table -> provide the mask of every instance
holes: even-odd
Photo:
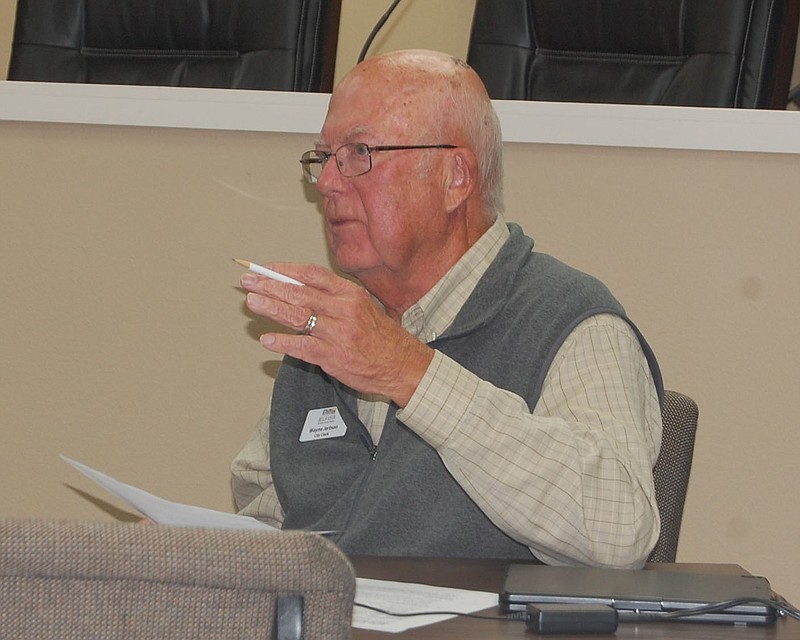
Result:
[[[351,560],[359,577],[402,581],[496,592],[500,590],[507,565],[506,561],[482,560],[407,558],[379,558],[353,557]],[[613,638],[617,639],[702,640],[797,640],[800,636],[800,621],[786,618],[766,626],[738,626],[721,624],[680,622],[650,623],[620,623],[615,635],[562,635],[540,636],[556,640]],[[384,640],[412,638],[430,640],[490,640],[512,638],[534,638],[539,636],[527,630],[523,621],[485,620],[459,617],[447,621],[414,629],[400,634],[389,634],[358,629],[353,630],[353,640]],[[734,564],[713,564],[691,563],[665,564],[652,563],[647,565],[646,570],[691,572],[698,573],[723,573],[746,574],[745,570]],[[498,608],[494,608],[480,613],[502,615]]]

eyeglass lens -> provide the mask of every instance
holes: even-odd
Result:
[[[364,143],[348,143],[339,148],[335,153],[313,150],[304,153],[301,158],[304,173],[309,182],[316,183],[320,176],[323,168],[332,155],[336,160],[338,169],[344,177],[354,177],[368,172],[371,168],[370,148]]]

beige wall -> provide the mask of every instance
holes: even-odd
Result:
[[[7,77],[8,62],[10,54],[14,23],[16,0],[0,0],[0,75],[3,78]]]
[[[313,136],[0,122],[0,340],[3,366],[0,375],[0,422],[4,435],[0,455],[0,515],[100,519],[113,517],[120,504],[58,460],[61,452],[168,498],[220,509],[231,509],[227,466],[262,411],[276,364],[254,340],[260,328],[243,310],[234,257],[327,262],[318,216],[300,181],[295,160]],[[794,425],[800,349],[792,320],[800,314],[797,248],[800,236],[796,188],[800,157],[784,155],[508,144],[506,181],[508,217],[523,224],[543,249],[602,277],[622,299],[659,354],[668,387],[693,395],[701,407],[701,422],[678,560],[736,562],[769,578],[788,598],[800,603],[800,566],[794,532],[800,528],[800,510],[791,495],[799,483],[800,432]],[[349,42],[353,60],[385,1],[368,20],[356,21],[353,0],[345,1],[343,53]],[[415,37],[431,27],[424,19],[418,28],[399,27],[384,46],[433,46]],[[0,3],[0,28],[7,29],[8,0]],[[461,19],[455,0],[437,6]],[[408,2],[406,20],[421,3]]]
[[[427,48],[449,52],[462,57],[466,56],[470,27],[475,0],[404,0],[396,8],[376,36],[366,55],[373,55],[381,52],[407,48]],[[337,79],[355,64],[369,34],[390,5],[391,0],[342,0],[341,35],[337,53],[336,74]]]

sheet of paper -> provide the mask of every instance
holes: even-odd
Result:
[[[357,578],[355,602],[377,607],[395,613],[408,613],[424,611],[445,611],[463,613],[471,613],[498,606],[498,593],[447,588],[420,584]],[[395,633],[449,619],[455,615],[437,615],[429,614],[411,617],[396,617],[372,611],[355,605],[352,627]]]
[[[277,530],[276,528],[253,518],[169,501],[135,487],[120,482],[109,476],[62,455],[62,459],[113,494],[127,503],[155,523],[174,526],[236,529],[258,529]]]

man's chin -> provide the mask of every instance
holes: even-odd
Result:
[[[359,273],[373,269],[378,266],[376,259],[373,255],[370,255],[362,249],[351,244],[339,244],[333,248],[331,252],[334,261],[338,269],[343,272],[358,277]]]
[[[340,259],[334,255],[334,260],[337,270],[344,274],[360,279],[360,275],[369,271],[372,267],[367,266],[360,262],[355,260]]]

